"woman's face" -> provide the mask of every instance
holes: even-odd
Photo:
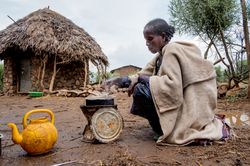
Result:
[[[150,51],[150,52],[154,53],[161,52],[161,50],[167,43],[165,39],[165,35],[164,34],[162,35],[153,34],[152,32],[145,30],[144,29],[143,35],[144,33],[144,37],[146,41],[146,45]]]

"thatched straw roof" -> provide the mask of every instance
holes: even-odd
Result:
[[[5,54],[3,54],[7,49],[12,48],[17,48],[23,51],[30,50],[34,53],[35,56],[47,54],[51,56],[57,55],[61,62],[68,63],[74,61],[78,61],[85,62],[87,58],[95,65],[108,66],[108,60],[95,40],[83,29],[74,24],[72,21],[57,13],[47,8],[45,8],[36,11],[21,19],[12,24],[5,29],[0,32],[0,59],[4,59]]]

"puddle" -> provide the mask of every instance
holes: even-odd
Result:
[[[250,127],[250,119],[249,115],[243,112],[219,112],[220,114],[224,114],[226,116],[225,119],[226,117],[225,121],[232,126],[242,126],[249,125]]]

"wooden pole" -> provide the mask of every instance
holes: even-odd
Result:
[[[49,88],[49,92],[52,92],[53,90],[54,83],[57,71],[56,70],[56,65],[57,67],[56,60],[56,54],[54,60],[53,73],[51,79]]]
[[[87,62],[87,58],[84,62],[84,87],[86,87],[87,83],[88,69]]]

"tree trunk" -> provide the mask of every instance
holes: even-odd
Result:
[[[88,68],[87,63],[88,65],[88,61],[87,58],[84,62],[84,87],[86,87],[87,83],[87,78],[88,80],[87,76],[88,78]]]
[[[57,71],[56,68],[57,63],[56,62],[56,55],[54,59],[53,73],[51,79],[49,88],[49,92],[52,92],[53,90],[54,83]]]
[[[97,75],[98,79],[99,77],[98,84],[102,83],[101,82],[101,77],[99,65],[98,63],[97,68],[97,73],[98,77]]]
[[[48,57],[47,55],[43,60],[43,65],[41,77],[40,84],[42,90],[44,90],[45,89],[44,85],[43,81],[44,83],[44,78],[46,67],[46,65]]]
[[[249,100],[250,96],[250,48],[249,37],[248,24],[247,15],[246,8],[246,4],[245,0],[241,0],[242,15],[243,21],[243,27],[244,31],[245,43],[247,56],[248,66],[249,75],[248,82],[248,93],[247,95]]]
[[[221,29],[220,31],[221,39],[225,50],[225,54],[228,62],[229,64],[230,71],[228,72],[232,74],[232,77],[235,77],[235,73],[232,60],[231,60],[228,50],[224,35],[224,33]]]
[[[213,43],[211,40],[210,43],[208,45],[204,54],[204,59],[207,59],[208,55],[208,52],[211,47]]]

